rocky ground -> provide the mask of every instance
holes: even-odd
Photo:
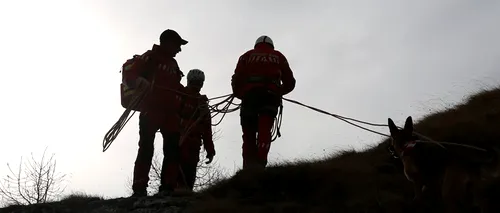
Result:
[[[150,196],[137,198],[131,197],[103,200],[99,198],[91,198],[75,200],[67,200],[58,202],[25,206],[11,206],[0,210],[0,213],[178,213],[182,211],[193,202],[197,200],[197,196],[182,196],[172,197]]]

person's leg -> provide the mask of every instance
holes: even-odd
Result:
[[[180,152],[178,144],[180,137],[178,133],[174,133],[170,132],[165,134],[165,138],[163,142],[163,151],[164,155],[161,173],[161,180],[160,191],[173,191],[177,186],[177,181],[179,170],[179,164]]]
[[[179,171],[179,165],[181,153],[179,144],[180,136],[179,128],[174,128],[176,123],[180,124],[180,120],[178,116],[174,115],[167,115],[167,124],[160,129],[162,133],[163,137],[163,153],[164,155],[161,173],[160,189],[158,190],[161,192],[171,192],[177,187],[177,183]]]
[[[137,155],[135,162],[133,176],[133,183],[132,188],[134,192],[134,196],[147,196],[147,189],[149,178],[149,174],[153,156],[154,152],[154,144],[155,134],[159,127],[157,122],[158,121],[154,119],[154,115],[141,113],[139,117],[139,131],[140,139],[138,143],[139,147]]]
[[[257,130],[258,115],[253,102],[252,97],[247,95],[242,101],[240,112],[240,122],[242,129],[243,134],[242,135],[243,142],[242,146],[243,170],[249,168],[256,164],[257,150]]]
[[[261,101],[259,105],[258,128],[258,132],[257,147],[258,147],[257,154],[257,160],[260,166],[264,167],[267,165],[268,159],[267,159],[271,144],[272,137],[271,133],[275,118],[278,112],[280,102],[280,98],[267,92],[263,92],[260,96],[261,97]]]
[[[177,186],[178,188],[187,189],[188,187],[187,180],[186,182],[185,172],[186,168],[185,166],[186,162],[182,161],[181,160],[179,167],[179,172],[177,176]]]
[[[196,182],[196,175],[198,167],[198,164],[200,160],[200,154],[202,141],[198,138],[194,138],[191,140],[189,140],[191,147],[190,145],[189,152],[189,157],[183,164],[183,172],[187,186],[191,192],[192,191],[193,191],[195,180]]]
[[[194,187],[194,184],[196,180],[197,165],[198,166],[196,162],[186,162],[182,165],[183,169],[183,174],[185,178],[186,183],[189,190],[192,191]]]
[[[195,165],[198,162],[199,158],[199,146],[198,144],[198,150],[194,149],[197,148],[197,147],[192,147],[196,145],[193,140],[189,140],[192,138],[187,137],[185,141],[181,144],[180,149],[181,149],[180,172],[177,179],[178,185],[179,188],[188,189],[190,184],[189,183],[188,178],[189,180],[189,165],[190,165],[194,162]]]
[[[190,158],[190,154],[189,150],[190,146],[189,141],[189,137],[184,137],[183,135],[185,130],[190,127],[191,122],[190,122],[189,123],[187,119],[181,121],[181,132],[180,139],[184,138],[182,142],[182,143],[179,144],[180,152],[179,172],[177,176],[177,187],[182,188],[187,188],[187,183],[186,185],[185,179],[183,175],[183,166]]]
[[[267,159],[271,144],[271,141],[272,137],[271,132],[274,121],[274,117],[268,114],[261,114],[260,116],[259,114],[258,125],[258,129],[257,150],[257,159],[258,163],[261,167],[265,167],[267,164]]]

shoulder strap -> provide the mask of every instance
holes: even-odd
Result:
[[[156,59],[154,55],[152,54],[151,54],[145,63],[146,65],[145,69],[142,74],[141,76],[145,77],[145,78],[149,77],[150,74],[154,72],[155,65]]]

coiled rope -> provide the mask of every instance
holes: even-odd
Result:
[[[132,118],[136,111],[131,109],[133,109],[139,106],[145,96],[149,93],[150,89],[138,93],[140,94],[136,95],[138,96],[135,96],[126,108],[118,120],[105,135],[103,141],[103,152],[104,152],[110,147],[112,143],[117,137],[121,131],[125,126],[131,118]],[[130,115],[131,111],[133,113]]]

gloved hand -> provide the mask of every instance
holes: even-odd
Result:
[[[211,152],[207,152],[207,156],[208,162],[207,160],[206,164],[210,164],[212,162],[215,155],[215,151]]]

